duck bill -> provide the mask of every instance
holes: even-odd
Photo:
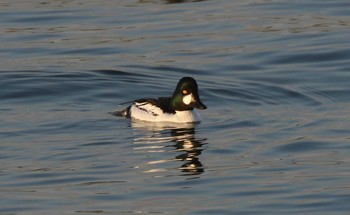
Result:
[[[198,100],[194,102],[193,107],[199,109],[207,109],[206,105],[204,105],[198,98]]]

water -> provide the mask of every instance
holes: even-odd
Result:
[[[231,214],[349,214],[350,186],[350,87],[349,2],[344,0],[328,1],[233,1],[229,0],[209,1],[129,1],[49,1],[1,1],[0,26],[0,135],[1,139],[0,164],[0,214]],[[136,123],[107,114],[117,108],[119,103],[142,97],[170,95],[178,80],[185,75],[197,78],[201,99],[209,108],[201,112],[203,123],[183,126]]]

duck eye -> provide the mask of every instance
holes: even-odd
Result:
[[[182,89],[182,94],[186,95],[187,93],[188,95],[188,91],[184,89],[183,91]]]

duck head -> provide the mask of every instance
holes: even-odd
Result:
[[[201,109],[205,109],[207,108],[201,101],[198,92],[198,87],[197,83],[195,79],[191,77],[183,77],[178,83],[174,92],[171,99],[171,105],[174,109],[178,111],[193,110],[193,108]]]

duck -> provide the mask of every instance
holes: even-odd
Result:
[[[197,83],[195,79],[191,77],[183,77],[178,82],[172,96],[168,97],[146,98],[142,98],[134,100],[131,105],[120,111],[116,111],[112,114],[121,117],[129,118],[143,121],[152,122],[161,122],[184,123],[193,123],[200,122],[201,118],[199,114],[195,109],[204,110],[208,107],[202,103],[199,96]]]

